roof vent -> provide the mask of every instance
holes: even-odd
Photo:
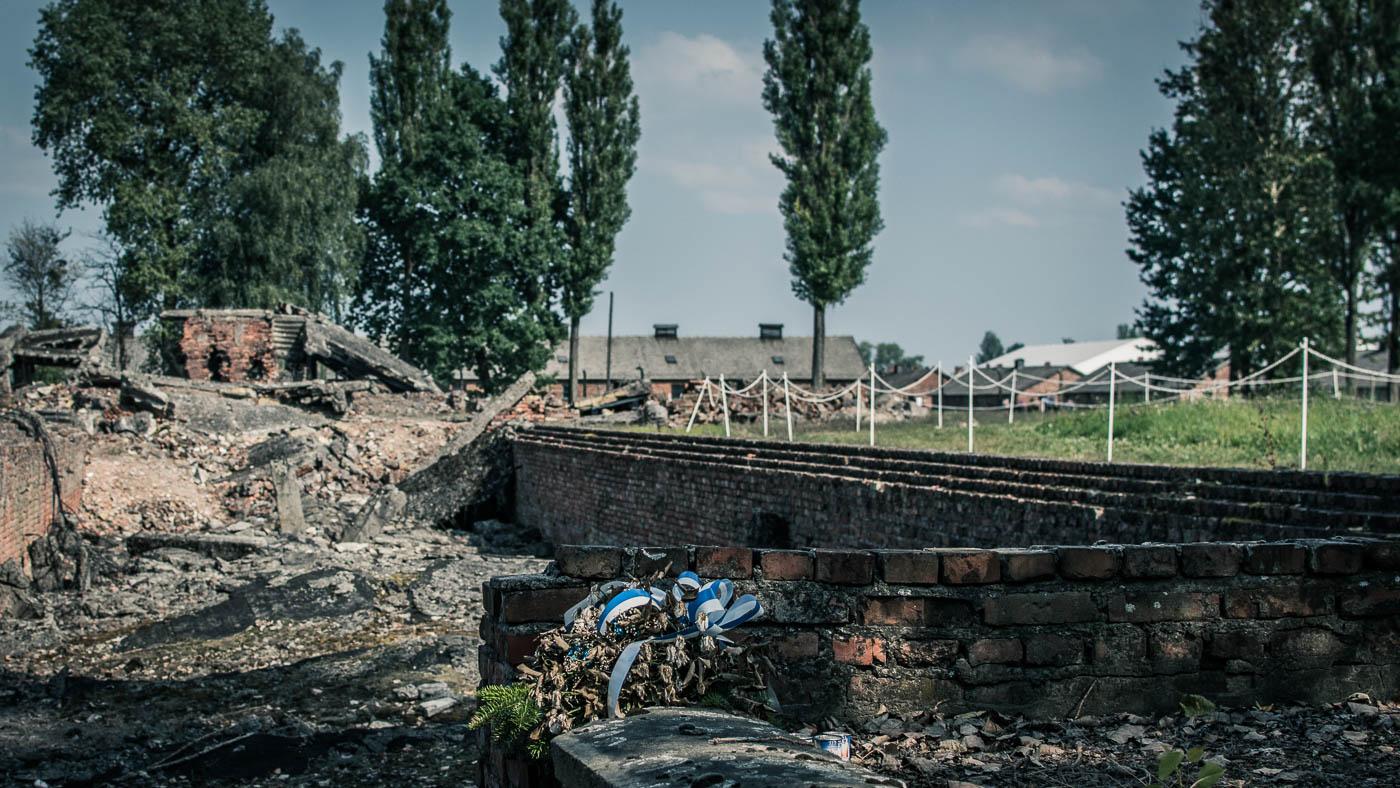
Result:
[[[783,324],[777,323],[759,323],[760,335],[760,339],[769,340],[782,340],[782,334]]]
[[[654,337],[659,339],[663,338],[670,339],[675,339],[678,335],[678,324],[654,324]]]
[[[783,355],[773,355],[771,358],[773,363],[776,365],[783,365],[785,362]]]
[[[664,357],[667,364],[674,364],[678,363],[675,355],[667,355]]]

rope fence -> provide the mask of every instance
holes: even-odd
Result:
[[[1015,369],[1000,379],[993,378],[969,356],[967,368],[945,377],[941,360],[933,369],[939,382],[936,388],[916,391],[913,384],[898,388],[879,375],[872,363],[868,369],[868,381],[862,377],[835,391],[821,393],[798,386],[784,373],[780,381],[772,380],[765,369],[743,388],[733,388],[721,374],[716,381],[704,377],[685,431],[691,432],[703,401],[722,411],[726,438],[731,435],[729,398],[762,399],[762,435],[769,437],[769,387],[781,384],[788,441],[793,441],[793,403],[824,404],[855,394],[855,431],[860,432],[863,411],[867,411],[868,445],[875,446],[876,394],[910,399],[928,397],[936,403],[937,427],[943,429],[944,389],[955,387],[954,395],[966,397],[968,453],[974,452],[975,412],[1006,411],[1008,423],[1014,423],[1016,407],[1031,408],[1034,403],[1064,410],[1107,409],[1106,460],[1113,462],[1113,425],[1121,383],[1129,386],[1120,390],[1143,394],[1143,403],[1193,401],[1235,388],[1257,389],[1301,384],[1301,429],[1300,468],[1306,469],[1309,386],[1330,387],[1334,400],[1342,397],[1342,381],[1370,382],[1373,400],[1377,384],[1400,384],[1400,375],[1361,368],[1318,352],[1306,340],[1279,359],[1246,376],[1233,380],[1192,380],[1149,373],[1131,376],[1118,371],[1116,361],[1086,378],[1066,382],[1062,375],[1041,377]],[[1060,397],[1107,385],[1107,402],[1061,401]],[[1273,378],[1263,377],[1301,353],[1302,375]],[[1006,405],[976,406],[977,395],[996,394],[1007,393]],[[1331,365],[1329,370],[1309,372],[1310,358]],[[1046,383],[1055,385],[1053,389],[1034,390]]]

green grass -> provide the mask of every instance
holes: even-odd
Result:
[[[1126,405],[1115,410],[1114,461],[1170,464],[1283,469],[1298,467],[1300,443],[1300,403],[1294,398],[1236,398],[1220,401]],[[1387,404],[1316,397],[1310,399],[1308,469],[1400,473],[1400,407]],[[985,453],[1096,460],[1105,460],[1108,413],[1103,409],[1091,411],[1017,414],[1015,424],[1007,425],[1005,413],[981,411],[976,414],[975,451]],[[938,429],[934,418],[876,423],[875,443],[883,447],[967,451],[966,413],[944,411],[944,428]],[[865,422],[858,433],[850,419],[808,426],[794,423],[794,438],[799,441],[864,444],[870,440]],[[761,422],[730,425],[734,437],[762,438]],[[770,419],[770,439],[785,438],[786,426],[780,414]],[[697,425],[691,434],[724,435],[723,424]]]

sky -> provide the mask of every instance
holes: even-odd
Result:
[[[880,203],[884,222],[864,284],[826,312],[827,334],[900,344],[907,352],[952,365],[975,351],[985,331],[994,330],[1005,344],[1110,339],[1147,294],[1124,250],[1130,245],[1121,204],[1144,180],[1139,155],[1152,128],[1170,125],[1172,106],[1156,90],[1155,79],[1185,62],[1177,43],[1194,37],[1202,20],[1197,0],[865,0],[861,9],[875,48],[871,67],[876,117],[889,134],[881,165]],[[654,323],[677,323],[683,336],[757,336],[758,322],[783,322],[787,336],[812,334],[812,308],[793,295],[777,201],[784,181],[766,157],[776,149],[771,118],[761,105],[762,43],[772,32],[763,0],[619,0],[643,124],[637,171],[628,188],[632,217],[619,236],[614,263],[582,333],[606,334],[608,291],[615,293],[614,334],[649,334]],[[55,214],[51,162],[30,140],[36,74],[26,65],[42,2],[4,0],[0,38],[0,232],[7,234],[23,220],[54,221],[74,231],[66,247],[75,254],[101,226],[100,205]],[[340,90],[344,132],[370,134],[368,56],[381,48],[382,1],[267,0],[277,29],[295,28],[329,60],[345,63]],[[487,72],[499,58],[503,27],[496,2],[450,0],[452,61]],[[0,284],[0,300],[19,300]],[[588,2],[574,1],[586,18]]]

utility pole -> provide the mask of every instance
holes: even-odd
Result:
[[[613,324],[613,291],[609,291],[608,332],[606,350],[605,375],[605,393],[612,391],[611,366],[612,332]]]

